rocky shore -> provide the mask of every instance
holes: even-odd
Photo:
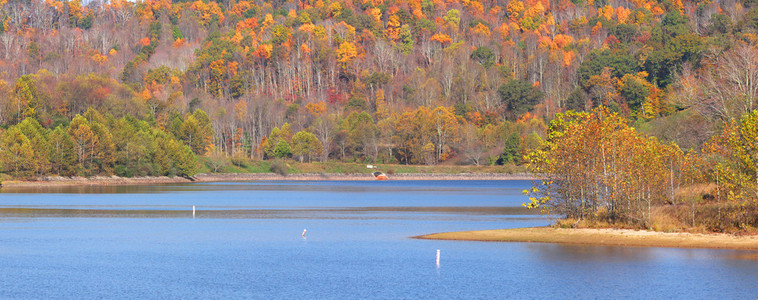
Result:
[[[246,181],[270,180],[307,181],[325,180],[346,181],[367,181],[376,180],[371,173],[361,174],[327,174],[323,173],[309,174],[290,174],[285,176],[272,173],[215,173],[213,174],[199,174],[192,178],[159,176],[135,177],[129,178],[114,176],[70,177],[41,177],[34,180],[7,180],[3,182],[3,187],[9,188],[20,187],[37,187],[71,185],[144,185],[201,182]],[[536,178],[529,174],[478,173],[443,174],[433,173],[418,173],[414,174],[393,174],[389,175],[390,180],[531,180]]]

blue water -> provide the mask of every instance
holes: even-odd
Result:
[[[95,217],[48,214],[43,216],[8,215],[0,218],[0,299],[110,298],[215,298],[355,299],[368,298],[496,299],[517,298],[703,298],[752,299],[758,291],[758,263],[753,252],[725,250],[610,247],[544,244],[435,241],[411,239],[412,236],[435,232],[539,226],[549,222],[545,217],[502,210],[525,202],[520,190],[529,187],[529,181],[392,181],[388,182],[274,182],[228,183],[106,188],[74,188],[40,191],[4,191],[0,195],[0,208],[82,209],[167,211],[146,217]],[[436,249],[441,249],[441,265],[435,265]],[[191,205],[197,206],[196,218],[192,218]],[[308,228],[305,239],[300,235],[304,228]]]

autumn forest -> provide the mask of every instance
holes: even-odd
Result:
[[[517,165],[545,178],[530,191],[528,206],[563,215],[577,222],[592,220],[665,230],[671,227],[700,228],[711,231],[753,232],[758,224],[758,111],[758,3],[754,0],[691,1],[687,0],[387,0],[125,1],[0,0],[0,171],[11,177],[120,175],[125,177],[166,175],[190,177],[201,171],[218,171],[218,160],[242,164],[246,161],[350,162],[412,165]]]

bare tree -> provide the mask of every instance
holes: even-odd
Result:
[[[4,48],[4,59],[8,61],[10,53],[16,39],[15,40],[15,35],[11,32],[5,32],[0,34],[0,40],[2,41]]]
[[[707,113],[726,120],[736,118],[747,112],[751,111],[757,107],[758,95],[758,49],[752,45],[740,44],[717,58],[714,62],[715,68],[704,76],[704,98],[700,108]]]
[[[479,166],[482,155],[485,151],[485,147],[483,142],[478,133],[478,129],[475,125],[468,123],[463,126],[461,131],[462,131],[460,143],[460,150],[464,156],[474,164]]]

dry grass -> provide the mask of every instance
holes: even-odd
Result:
[[[675,232],[690,231],[686,225],[672,215],[665,213],[660,209],[656,209],[652,211],[650,218],[650,227],[653,231],[664,232]]]
[[[558,220],[554,227],[565,228],[602,228],[641,229],[663,232],[718,233],[726,233],[738,235],[758,235],[758,205],[754,202],[739,203],[723,200],[719,201],[714,198],[716,191],[716,185],[712,183],[685,186],[676,189],[673,201],[652,206],[650,215],[632,217],[618,216],[615,222],[608,221],[614,219],[602,208],[581,220],[571,219]]]
[[[700,198],[704,195],[713,193],[716,189],[716,185],[713,183],[702,183],[700,184],[696,184],[684,186],[680,187],[676,189],[674,195],[676,199],[688,199],[693,197]]]
[[[554,227],[567,229],[572,228],[592,228],[596,229],[605,228],[635,229],[641,229],[630,224],[622,223],[613,223],[606,221],[606,218],[597,218],[587,219],[587,218],[579,220],[571,218],[565,219],[558,219],[555,223]]]
[[[512,242],[534,242],[622,246],[647,247],[700,248],[758,250],[758,236],[739,236],[724,234],[669,233],[623,229],[570,229],[546,227],[528,228],[440,233],[415,237],[422,239],[455,240]]]

